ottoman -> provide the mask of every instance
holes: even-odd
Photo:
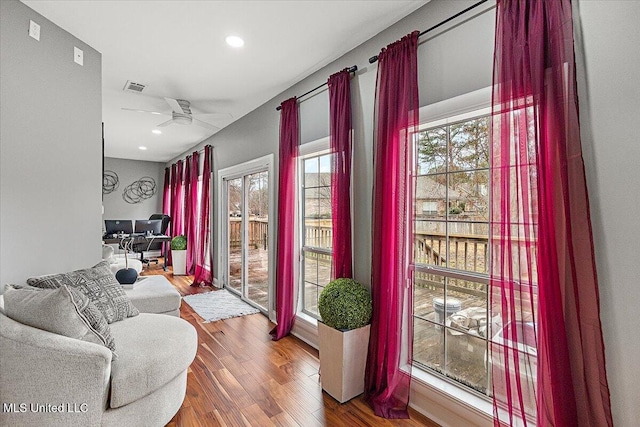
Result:
[[[135,307],[142,313],[146,313],[167,314],[179,317],[180,313],[179,310],[181,302],[181,297],[179,293],[164,276],[158,275],[152,276],[142,276],[132,289],[125,289],[126,293]]]

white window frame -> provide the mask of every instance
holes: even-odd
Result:
[[[459,417],[457,423],[467,424],[472,419],[479,425],[489,425],[493,418],[493,406],[490,397],[470,389],[445,376],[423,369],[413,363],[411,372],[413,377],[411,399],[410,405],[436,420],[442,420],[443,425],[450,424],[452,419]],[[419,130],[451,124],[491,113],[491,87],[481,89],[419,108]],[[441,267],[429,266],[426,271],[452,277],[458,276],[455,270],[445,269]],[[484,281],[489,282],[488,276],[463,272],[466,279],[480,282]],[[441,413],[433,408],[444,408]],[[410,244],[414,236],[409,236]],[[413,171],[414,165],[409,165]]]
[[[296,226],[296,254],[298,261],[298,273],[297,271],[298,284],[297,291],[300,296],[297,301],[296,316],[316,327],[319,320],[315,317],[304,312],[304,299],[303,295],[304,289],[303,270],[304,264],[303,253],[302,249],[304,245],[303,224],[303,212],[304,202],[302,185],[303,181],[304,165],[304,160],[308,158],[324,155],[330,153],[330,140],[328,136],[323,138],[303,144],[299,146],[298,160],[298,175],[296,178],[296,201],[297,205]]]

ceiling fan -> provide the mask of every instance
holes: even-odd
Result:
[[[122,110],[132,111],[160,115],[170,115],[172,118],[158,125],[158,127],[164,127],[173,124],[190,125],[195,124],[211,130],[220,130],[220,127],[218,127],[194,117],[195,116],[208,116],[220,118],[228,118],[232,115],[225,113],[212,113],[192,114],[190,107],[190,102],[186,100],[164,97],[165,101],[168,103],[172,110],[171,113],[151,111],[127,108],[122,108]]]

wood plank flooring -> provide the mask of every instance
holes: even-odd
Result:
[[[193,324],[198,333],[199,345],[196,357],[188,372],[186,397],[180,410],[169,423],[167,427],[250,426],[312,427],[333,426],[417,426],[438,427],[435,423],[411,409],[410,420],[387,420],[375,416],[361,395],[342,405],[322,391],[318,376],[319,363],[317,350],[291,335],[275,342],[268,333],[273,326],[265,316],[257,314],[203,324],[201,318],[184,302],[181,307],[181,317]],[[153,265],[142,274],[164,274],[182,295],[212,291],[211,288],[195,288],[190,286],[192,276],[174,276],[170,272],[163,272],[161,267]]]

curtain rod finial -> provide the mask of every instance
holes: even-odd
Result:
[[[276,107],[276,110],[279,111],[281,110],[281,106],[280,105]]]
[[[378,56],[376,55],[369,58],[369,63],[371,64],[375,63],[378,59]]]

